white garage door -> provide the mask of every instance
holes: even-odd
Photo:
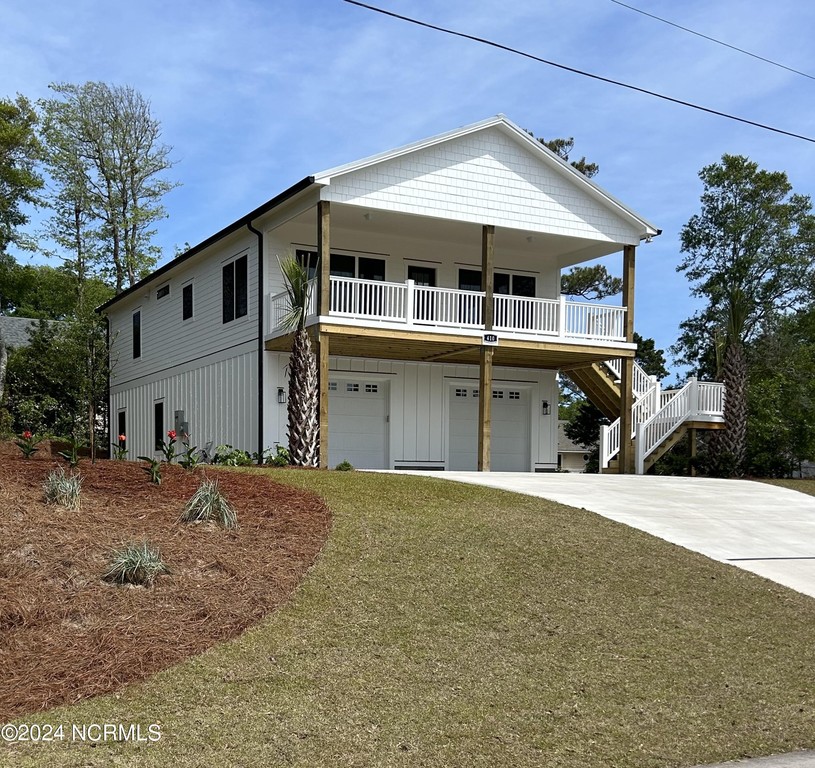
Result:
[[[346,380],[329,380],[329,464],[332,468],[346,459],[356,468],[375,469],[384,469],[389,467],[387,454],[388,436],[387,382],[360,379]]]
[[[494,386],[491,417],[491,471],[530,471],[530,389],[510,386]],[[473,471],[477,469],[478,431],[478,387],[462,385],[450,387],[449,429],[449,470]]]

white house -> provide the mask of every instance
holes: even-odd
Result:
[[[617,422],[604,434],[605,466],[619,451],[621,471],[642,470],[654,443],[663,442],[679,429],[721,420],[721,390],[686,393],[682,413],[666,428],[664,415],[653,419],[669,399],[634,363],[633,306],[636,245],[660,233],[654,226],[571,167],[502,115],[308,177],[169,263],[104,305],[112,339],[110,397],[111,435],[126,433],[129,456],[151,455],[168,429],[184,425],[197,445],[226,443],[252,451],[287,443],[285,398],[290,334],[278,325],[286,305],[278,258],[295,254],[314,270],[316,289],[310,323],[320,362],[321,466],[332,466],[347,458],[355,467],[547,471],[557,469],[557,369],[564,370]],[[622,306],[568,301],[559,293],[561,269],[620,252],[625,284]],[[632,441],[639,425],[650,421],[659,426],[647,449]]]

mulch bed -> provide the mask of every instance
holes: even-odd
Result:
[[[45,505],[42,488],[45,475],[59,463],[44,449],[27,462],[12,443],[0,447],[0,724],[15,716],[115,690],[126,683],[146,677],[239,633],[288,599],[317,556],[330,528],[330,512],[318,496],[276,483],[261,475],[220,471],[209,467],[188,472],[176,466],[163,465],[161,486],[152,485],[137,462],[82,461],[78,469],[83,479],[80,511]],[[125,543],[146,541],[158,547],[172,574],[159,577],[152,588],[113,585],[102,580],[112,551]],[[180,512],[204,475],[215,478],[238,514],[238,529],[229,532],[209,524],[180,524]]]

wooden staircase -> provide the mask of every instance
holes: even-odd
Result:
[[[571,379],[594,405],[609,419],[613,420],[619,417],[621,397],[620,384],[606,365],[602,363],[593,363],[589,366],[571,369],[566,372]]]

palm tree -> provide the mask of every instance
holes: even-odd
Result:
[[[312,290],[308,277],[308,268],[290,256],[280,263],[288,298],[289,308],[282,322],[283,327],[294,331],[294,335],[289,365],[288,403],[287,407],[290,462],[298,466],[317,466],[319,461],[319,400],[317,364],[306,325]]]

